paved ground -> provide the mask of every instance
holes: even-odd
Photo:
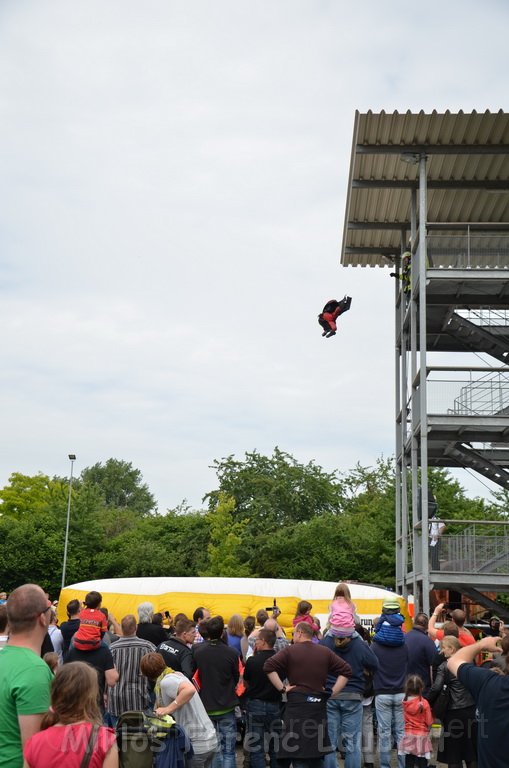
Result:
[[[244,768],[244,757],[243,753],[242,748],[238,747],[236,756],[237,768]],[[392,754],[391,764],[391,768],[397,768],[397,756],[394,750]],[[438,768],[447,768],[447,765],[443,763],[437,763],[430,759],[430,765],[434,765]],[[344,761],[338,757],[338,768],[344,768]],[[375,759],[375,768],[379,768],[379,762],[376,756]]]

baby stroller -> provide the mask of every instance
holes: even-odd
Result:
[[[136,711],[127,711],[120,716],[116,727],[117,743],[119,751],[119,762],[120,768],[153,768],[155,757],[157,753],[164,749],[164,743],[172,729],[178,728],[171,716],[167,716],[163,719],[155,716],[152,712]]]

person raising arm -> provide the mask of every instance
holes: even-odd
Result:
[[[509,726],[509,679],[507,666],[503,675],[481,667],[476,667],[473,662],[477,654],[487,651],[492,653],[500,651],[500,638],[486,637],[480,641],[460,649],[448,660],[448,668],[470,692],[474,698],[478,709],[478,737],[477,741],[478,761],[477,768],[505,768],[507,764],[507,751],[506,736]]]

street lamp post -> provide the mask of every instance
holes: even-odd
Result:
[[[70,474],[68,494],[67,516],[65,537],[64,552],[62,574],[62,578],[61,589],[63,589],[65,585],[66,566],[69,531],[71,503],[71,497],[73,474],[73,464],[76,459],[76,455],[69,453],[68,457],[71,463],[71,467]]]

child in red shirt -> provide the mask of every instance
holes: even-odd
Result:
[[[80,625],[73,638],[73,645],[78,650],[95,650],[99,648],[101,644],[101,640],[108,628],[106,618],[100,609],[102,601],[102,595],[96,591],[92,591],[86,595],[84,602],[85,608],[79,613]]]

